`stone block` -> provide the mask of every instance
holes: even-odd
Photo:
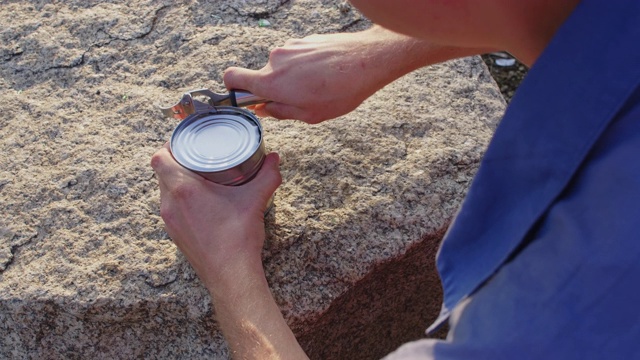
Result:
[[[80,2],[10,2],[0,8],[0,17],[7,20],[0,31],[0,100],[4,105],[0,122],[0,310],[0,358],[102,359],[155,358],[227,358],[227,349],[218,330],[208,294],[164,231],[159,214],[159,190],[148,160],[169,137],[176,122],[161,117],[158,106],[176,101],[185,90],[200,88],[223,89],[222,70],[231,65],[259,68],[267,61],[269,50],[290,38],[318,32],[351,31],[369,26],[367,20],[342,1],[231,1],[189,2],[128,0],[105,3],[89,0]],[[438,243],[461,202],[505,104],[480,58],[472,57],[422,69],[392,83],[348,116],[315,126],[295,122],[264,119],[267,146],[281,155],[283,181],[267,223],[268,240],[264,251],[266,272],[274,295],[291,327],[313,359],[377,358],[405,341],[419,337],[439,311],[441,292],[433,262]],[[259,27],[258,19],[269,19],[270,27]]]

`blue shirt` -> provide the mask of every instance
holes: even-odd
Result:
[[[463,205],[443,241],[437,261],[444,288],[443,311],[435,326],[451,316],[451,329],[448,341],[425,340],[403,346],[389,358],[552,359],[640,359],[640,275],[640,93],[640,0],[583,0],[561,27],[520,86],[493,138]]]

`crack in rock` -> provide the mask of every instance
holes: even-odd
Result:
[[[22,50],[18,50],[20,51],[6,53],[2,55],[3,59],[3,61],[8,62],[13,60],[13,59],[22,55],[24,51]]]
[[[115,41],[121,41],[128,42],[143,39],[149,36],[155,29],[161,12],[171,6],[165,5],[155,10],[153,18],[148,29],[137,35],[130,37],[118,37],[111,34],[106,31],[101,30],[108,36],[109,40],[105,42],[91,44],[80,56],[74,59],[68,64],[57,65],[45,68],[41,70],[31,70],[30,73],[34,75],[45,73],[52,70],[69,69],[77,68],[86,64],[86,56],[92,49],[105,47],[110,45]],[[21,55],[23,52],[18,53],[20,54],[11,55],[8,61],[5,55],[5,61],[8,62]],[[16,69],[16,72],[20,72],[26,69]]]
[[[132,37],[126,37],[122,38],[112,35],[107,32],[104,32],[113,40],[108,42],[109,43],[115,40],[127,41],[131,41],[143,39],[150,35],[155,29],[158,21],[160,12],[170,7],[169,5],[165,5],[155,10],[153,18],[151,21],[151,23],[146,31],[144,29],[141,34],[137,35],[133,35]]]
[[[283,6],[288,4],[291,0],[284,0],[282,1],[276,1],[276,4],[267,4],[261,6],[257,4],[254,5],[250,4],[246,4],[246,1],[244,1],[240,4],[235,3],[228,6],[235,11],[238,15],[243,16],[248,16],[254,19],[258,19],[267,17],[279,11]]]
[[[38,236],[37,231],[35,234],[31,234],[31,236],[26,237],[26,240],[19,242],[10,245],[8,249],[4,248],[0,253],[0,274],[7,270],[14,261],[17,251],[24,246],[29,244]],[[14,234],[9,243],[11,243],[19,236]],[[5,229],[3,232],[9,230]]]
[[[70,69],[78,67],[84,65],[85,61],[85,55],[87,52],[86,50],[80,57],[73,60],[72,60],[70,64],[66,64],[54,66],[47,68],[44,69],[38,72],[33,72],[33,74],[36,74],[40,72],[46,72],[51,70],[64,69]]]

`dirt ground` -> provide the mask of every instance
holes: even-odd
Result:
[[[494,79],[497,83],[502,94],[507,102],[511,102],[510,101],[521,82],[522,82],[528,71],[528,67],[520,62],[516,60],[513,66],[500,66],[496,64],[497,57],[490,54],[486,54],[482,56],[483,60],[489,69]]]

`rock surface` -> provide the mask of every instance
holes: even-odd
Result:
[[[290,37],[300,37],[317,32],[353,31],[368,26],[368,21],[342,1],[194,1],[142,0],[112,1],[87,0],[70,2],[16,1],[0,7],[0,100],[4,106],[0,119],[0,281],[0,358],[227,358],[227,349],[217,328],[207,292],[165,233],[159,214],[159,190],[148,160],[169,137],[176,123],[161,117],[156,105],[174,103],[184,91],[197,88],[223,89],[221,72],[230,65],[258,68],[265,64],[270,50]],[[376,358],[403,342],[420,335],[439,310],[440,290],[432,261],[440,239],[461,201],[505,104],[480,58],[467,58],[417,71],[393,83],[346,117],[315,126],[264,119],[267,147],[281,153],[283,184],[276,194],[275,207],[268,219],[265,266],[274,295],[300,342],[313,358]],[[269,20],[270,27],[258,27],[259,19]]]

